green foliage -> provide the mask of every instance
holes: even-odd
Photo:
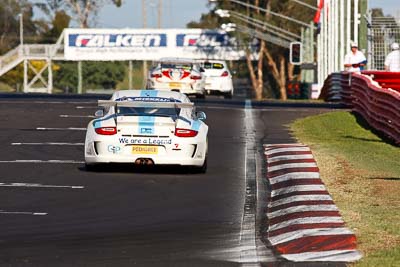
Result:
[[[82,62],[82,69],[83,89],[115,89],[119,82],[123,81],[125,74],[125,64],[122,62]],[[78,68],[76,62],[64,62],[59,64],[61,69],[54,74],[54,86],[66,92],[77,92],[78,76]]]
[[[0,8],[0,55],[13,48],[19,44],[20,40],[19,38],[20,20],[19,14],[23,14],[23,20],[24,40],[29,41],[36,40],[38,32],[38,26],[34,23],[33,18],[33,9],[31,4],[26,0],[8,0],[1,3]]]
[[[42,43],[55,43],[55,42],[59,37],[64,29],[69,27],[69,25],[71,18],[68,14],[64,13],[66,12],[62,10],[56,12],[54,18],[51,23],[51,29],[46,32],[43,34]]]

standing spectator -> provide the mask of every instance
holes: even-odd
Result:
[[[389,53],[386,58],[384,65],[385,65],[385,69],[386,71],[395,72],[399,72],[400,70],[400,57],[399,44],[395,42],[391,46],[392,52]]]
[[[345,70],[349,72],[360,72],[362,67],[364,67],[366,63],[366,58],[362,52],[358,50],[358,44],[353,42],[352,44],[351,42],[351,51],[345,56],[344,63]]]

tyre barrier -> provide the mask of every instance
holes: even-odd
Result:
[[[356,249],[356,238],[353,232],[346,228],[338,209],[326,189],[320,177],[319,170],[309,147],[301,144],[276,144],[272,145],[264,145],[267,165],[267,178],[271,191],[267,212],[268,223],[267,238],[276,252],[282,257],[290,261],[300,262],[315,261],[353,262],[361,259],[361,254]]]
[[[332,73],[325,81],[321,94],[321,98],[328,101],[336,100],[339,94],[341,102],[363,117],[371,127],[380,132],[385,136],[392,140],[396,145],[400,145],[400,73],[387,72],[381,71],[364,71],[361,73],[350,73],[346,72],[338,73]],[[338,82],[338,74],[341,77]],[[332,98],[332,94],[337,97]]]

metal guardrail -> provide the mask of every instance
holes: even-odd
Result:
[[[321,97],[326,100],[332,100],[334,96],[339,96],[342,103],[348,106],[355,112],[361,115],[368,123],[374,129],[382,133],[387,137],[394,141],[396,145],[400,146],[400,83],[395,86],[399,80],[387,78],[397,76],[390,72],[374,71],[360,73],[333,73],[326,79],[322,90]],[[378,82],[383,79],[387,83],[389,82],[395,89],[382,87]],[[379,77],[375,80],[372,78]],[[338,78],[340,74],[340,78],[338,82]],[[386,76],[386,79],[381,78]]]

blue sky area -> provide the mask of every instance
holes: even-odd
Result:
[[[161,24],[162,28],[185,28],[187,23],[194,20],[198,21],[202,13],[206,13],[210,10],[207,7],[208,0],[162,0],[162,15]],[[98,27],[107,28],[129,27],[130,28],[140,28],[143,26],[142,5],[142,0],[125,0],[119,9],[112,5],[106,5],[101,11],[97,20]],[[158,6],[159,0],[146,0],[147,16],[147,24],[148,28],[157,28],[158,22]]]
[[[187,23],[194,20],[198,21],[202,13],[205,13],[209,11],[207,6],[208,0],[162,0],[162,20],[161,22],[162,28],[185,28]],[[125,0],[121,9],[111,5],[106,5],[101,11],[97,20],[97,26],[103,28],[117,28],[122,27],[137,28],[141,28],[143,24],[142,9],[142,0]],[[399,0],[369,0],[369,4],[370,8],[375,7],[379,7],[383,8],[385,14],[390,14],[396,17],[398,10],[400,13],[400,7]],[[159,0],[146,0],[147,4],[147,24],[149,28],[157,28],[157,9]]]
[[[100,11],[96,19],[96,23],[95,27],[102,28],[143,28],[142,4],[142,0],[123,0],[123,5],[119,8],[116,7],[110,4],[104,6]],[[198,21],[202,13],[206,13],[210,10],[207,6],[209,0],[162,0],[162,11],[161,28],[185,28],[187,23],[191,21]],[[385,14],[400,17],[400,5],[399,0],[368,0],[370,8],[377,7],[383,8]],[[147,28],[157,28],[158,22],[158,6],[159,0],[146,0],[147,14]],[[72,23],[72,27],[77,26]]]

